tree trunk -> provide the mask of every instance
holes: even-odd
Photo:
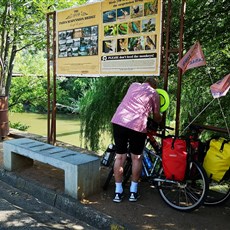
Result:
[[[5,137],[9,134],[9,128],[8,111],[8,97],[4,96],[0,96],[0,137],[1,139]]]

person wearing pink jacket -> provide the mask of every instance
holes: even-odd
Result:
[[[131,154],[132,164],[132,179],[130,187],[130,192],[129,201],[135,201],[139,198],[138,187],[138,181],[139,181],[142,169],[142,154],[144,147],[146,138],[147,128],[147,121],[149,116],[153,113],[153,118],[155,122],[161,122],[162,118],[160,111],[160,102],[159,95],[156,90],[157,86],[157,81],[152,77],[148,77],[144,83],[140,83],[136,82],[131,84],[127,92],[112,118],[113,130],[114,139],[116,148],[116,159],[114,165],[115,189],[115,195],[113,201],[118,203],[121,202],[124,195],[122,184],[123,172],[123,168],[127,155],[127,149],[128,143]]]

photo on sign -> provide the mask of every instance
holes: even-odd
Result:
[[[156,49],[157,39],[157,35],[151,35],[153,36],[147,35],[149,36],[145,36],[145,50],[154,50]]]
[[[140,33],[140,29],[141,25],[140,26],[141,22],[139,21],[131,21],[133,22],[129,22],[129,33],[132,34]]]
[[[103,48],[102,52],[105,53],[112,53],[116,52],[116,40],[114,39],[110,40],[107,40],[103,41]]]
[[[118,24],[117,28],[119,36],[120,35],[127,35],[128,33],[128,23],[126,22],[124,23]]]
[[[58,37],[59,41],[58,42],[59,46],[58,51],[59,49],[58,57],[68,57],[85,56],[89,56],[98,55],[98,26],[87,26],[89,27],[77,28],[72,30],[62,31],[59,32]]]
[[[148,16],[150,15],[157,14],[158,12],[158,0],[155,0],[150,2],[144,3],[144,16]]]
[[[144,16],[143,15],[143,6],[141,3],[140,5],[136,5],[131,7],[131,18],[136,18]]]
[[[127,52],[128,50],[128,39],[126,38],[121,38],[117,40],[117,52]]]
[[[130,19],[130,7],[125,7],[117,9],[117,20],[126,20]]]
[[[144,50],[144,37],[142,36],[138,36],[140,37],[134,37],[128,38],[128,50],[131,51],[139,51]]]
[[[103,12],[103,23],[108,23],[116,21],[116,10],[109,10],[111,11],[107,11]]]
[[[104,26],[104,35],[105,37],[110,36],[116,36],[117,34],[117,24],[113,24],[111,25],[112,24]]]
[[[156,20],[155,18],[151,18],[149,19],[144,19],[142,22],[142,32],[151,32],[155,31],[156,27]]]

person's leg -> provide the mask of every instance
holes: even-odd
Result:
[[[138,184],[140,177],[142,169],[142,155],[137,155],[131,154],[132,162],[132,179],[130,187],[130,193],[137,193],[138,188]]]
[[[114,165],[114,173],[115,183],[119,183],[122,184],[123,177],[123,173],[124,163],[126,159],[127,155],[128,154],[116,154],[116,159]],[[121,189],[117,188],[116,188],[115,192],[117,193],[117,192],[121,193],[123,192],[123,188],[122,191],[117,191]]]
[[[142,169],[142,155],[137,155],[131,154],[132,162],[132,180],[133,182],[137,182],[139,181]]]
[[[139,198],[138,188],[138,184],[140,177],[142,169],[142,155],[137,155],[131,154],[132,160],[132,179],[130,187],[130,194],[129,201],[134,202]]]
[[[115,188],[115,196],[113,200],[115,202],[121,202],[123,197],[123,189],[122,184],[123,176],[124,164],[127,157],[127,141],[128,139],[126,133],[126,128],[122,127],[118,125],[113,125],[113,129],[115,144],[116,152],[116,156],[114,164],[114,168]]]
[[[114,165],[114,169],[115,187],[115,196],[113,200],[113,201],[118,203],[122,201],[123,196],[124,196],[122,183],[123,175],[124,163],[126,159],[127,155],[128,154],[116,154],[116,157]]]
[[[132,179],[130,187],[130,196],[129,201],[137,201],[138,197],[139,199],[138,188],[138,183],[141,175],[142,167],[142,154],[144,147],[146,138],[146,134],[133,131],[131,135],[130,142],[130,146],[132,162]]]

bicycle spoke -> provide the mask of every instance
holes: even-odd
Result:
[[[187,175],[192,175],[191,178],[187,179],[186,178],[184,182],[178,182],[176,185],[173,181],[171,184],[169,180],[169,182],[161,182],[163,181],[158,182],[159,188],[158,186],[159,192],[164,201],[170,206],[178,210],[183,211],[191,211],[199,207],[203,202],[206,196],[208,185],[207,178],[203,176],[205,175],[199,165],[194,162],[192,162],[192,167],[190,168],[194,173],[194,169],[196,173],[189,174]]]

